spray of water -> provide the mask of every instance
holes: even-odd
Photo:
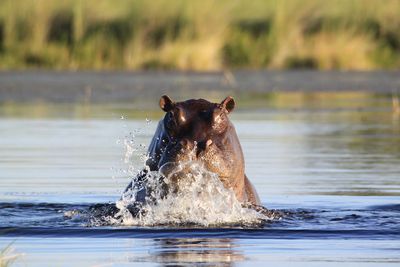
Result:
[[[201,161],[197,161],[194,156],[195,148],[187,161],[183,162],[166,164],[156,172],[149,171],[146,167],[133,178],[131,187],[123,193],[121,199],[116,202],[116,206],[119,210],[116,214],[108,218],[110,224],[115,225],[144,226],[167,225],[195,225],[207,227],[211,226],[234,225],[255,225],[273,219],[274,216],[259,212],[251,208],[246,208],[238,201],[234,192],[230,189],[224,187],[217,174],[211,172],[205,168]],[[135,154],[131,152],[135,140],[131,136],[130,140],[125,140],[125,162],[134,162],[130,158]],[[133,169],[128,163],[128,169]]]

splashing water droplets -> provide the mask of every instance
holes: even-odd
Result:
[[[131,186],[116,203],[116,207],[120,210],[115,215],[107,217],[107,224],[131,226],[178,225],[218,226],[225,225],[252,225],[273,219],[250,208],[245,208],[237,199],[235,193],[230,189],[225,188],[218,175],[207,170],[202,162],[196,160],[196,145],[190,150],[186,161],[182,162],[164,164],[159,171],[152,171],[146,166],[139,170],[133,166],[134,159],[139,158],[144,165],[148,158],[145,144],[136,142],[136,135],[140,134],[142,129],[136,129],[125,136],[121,143],[124,147],[125,153],[123,160],[127,167],[124,173],[133,177]],[[146,119],[147,125],[152,121]]]
[[[148,171],[140,186],[135,184],[141,184],[137,181],[133,182],[134,186],[124,194],[122,198],[117,202],[117,206],[121,211],[111,219],[112,224],[119,225],[154,226],[155,225],[196,225],[203,226],[240,225],[253,225],[271,219],[255,210],[242,207],[242,205],[237,199],[233,191],[224,187],[217,174],[211,172],[206,169],[201,162],[190,160],[186,162],[169,163],[161,168],[159,172],[152,172]],[[139,196],[142,192],[146,189],[149,194],[145,199],[144,203],[138,202]],[[141,211],[135,216],[131,215],[132,207],[134,207]],[[166,168],[168,171],[168,175],[163,175]]]

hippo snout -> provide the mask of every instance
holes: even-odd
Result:
[[[187,139],[182,139],[182,140],[178,142],[176,147],[174,150],[177,154],[176,159],[181,161],[184,160],[195,160],[201,156],[199,155],[206,153],[207,149],[210,147],[213,142],[211,139],[208,139],[199,141],[195,141]]]

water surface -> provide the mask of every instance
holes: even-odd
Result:
[[[123,266],[135,263],[148,266],[161,265],[214,265],[264,266],[266,262],[279,266],[293,265],[298,266],[338,266],[384,266],[400,264],[400,119],[393,114],[390,108],[390,99],[380,98],[378,102],[372,96],[335,108],[335,104],[325,105],[319,102],[307,107],[281,108],[277,103],[274,108],[238,109],[231,115],[242,144],[246,161],[246,172],[257,189],[263,204],[284,214],[281,219],[269,222],[260,227],[186,227],[90,226],[87,213],[92,205],[116,202],[129,180],[130,172],[134,172],[125,162],[124,139],[133,135],[138,150],[132,158],[134,168],[141,168],[141,156],[153,133],[158,114],[143,112],[135,115],[119,106],[98,107],[99,113],[93,114],[93,109],[85,116],[76,115],[76,108],[64,107],[56,114],[45,112],[35,116],[26,113],[26,106],[14,105],[11,113],[4,112],[11,106],[2,105],[0,123],[0,248],[10,244],[19,255],[16,266]]]

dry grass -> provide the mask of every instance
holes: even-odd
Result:
[[[14,261],[20,256],[16,254],[15,254],[12,248],[11,244],[10,244],[0,251],[0,267],[7,267],[11,266]]]

